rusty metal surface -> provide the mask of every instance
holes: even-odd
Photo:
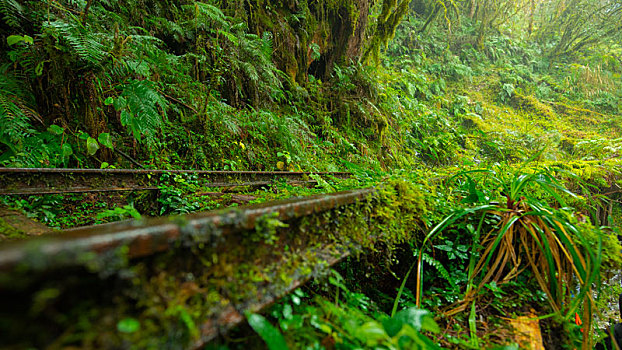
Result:
[[[210,175],[222,175],[226,176],[247,175],[289,176],[297,176],[314,174],[340,176],[347,176],[352,175],[348,172],[300,172],[278,171],[221,171],[199,170],[173,170],[151,169],[89,169],[67,168],[0,168],[0,173],[54,173],[77,174],[84,173],[93,174],[159,174],[187,174]]]
[[[100,227],[87,227],[62,233],[15,242],[0,244],[0,270],[9,270],[15,267],[38,270],[44,270],[62,266],[79,265],[94,253],[101,254],[123,246],[129,247],[127,253],[130,258],[146,256],[164,251],[185,237],[195,240],[209,241],[225,233],[253,229],[257,220],[270,213],[278,213],[279,220],[288,220],[322,212],[361,201],[373,193],[374,189],[369,188],[332,194],[291,199],[217,211],[166,218],[159,218],[118,223]]]
[[[60,189],[50,189],[28,188],[24,188],[12,190],[4,190],[0,189],[0,195],[45,195],[56,194],[79,193],[88,193],[111,192],[119,192],[142,191],[154,191],[160,189],[157,187],[145,187],[138,186],[134,187],[110,187],[100,188],[78,187],[71,187]]]
[[[4,189],[0,189],[0,195],[41,195],[58,194],[81,193],[119,192],[152,191],[156,191],[160,189],[159,187],[149,186],[134,186],[132,187],[107,187],[101,188],[79,187],[72,187],[57,189],[53,188],[49,189],[34,188]],[[271,185],[274,182],[266,181],[256,181],[252,182],[230,183],[225,182],[219,183],[209,183],[205,185],[206,187],[219,188],[225,188],[229,187],[233,188],[246,187],[258,187]],[[317,181],[313,180],[307,181],[289,181],[286,183],[293,185],[302,185],[307,186],[317,184]]]
[[[0,195],[23,195],[97,192],[154,190],[160,182],[160,177],[165,174],[174,175],[196,175],[197,182],[202,186],[211,187],[255,186],[268,185],[277,179],[285,179],[289,181],[310,182],[309,176],[315,173],[305,172],[288,172],[284,171],[270,172],[246,171],[205,171],[181,170],[105,169],[68,169],[46,168],[0,168]],[[352,174],[345,172],[320,172],[315,174],[340,178],[347,178]]]

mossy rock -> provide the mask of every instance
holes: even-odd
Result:
[[[531,95],[524,95],[520,93],[515,93],[510,100],[510,104],[515,108],[528,112],[530,112],[538,116],[540,116],[550,120],[554,119],[556,116],[555,112],[552,107],[546,104],[541,102],[535,97]]]

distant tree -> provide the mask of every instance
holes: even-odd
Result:
[[[500,26],[505,23],[518,14],[524,13],[524,11],[531,2],[530,0],[468,0],[466,9],[469,17],[478,23],[476,42],[476,46],[480,49],[484,49],[484,44],[487,36],[492,30],[499,31]]]
[[[619,41],[622,35],[622,0],[559,0],[557,1],[546,1],[541,4],[538,12],[539,18],[539,27],[537,31],[538,41],[554,43],[548,53],[548,57],[555,58],[571,55],[601,45],[612,44]]]

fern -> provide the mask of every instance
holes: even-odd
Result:
[[[147,80],[143,81],[134,80],[125,86],[120,98],[115,101],[115,108],[121,112],[121,123],[128,128],[140,143],[143,135],[148,145],[154,146],[156,139],[155,135],[160,129],[163,123],[163,119],[158,110],[160,108],[165,117],[168,105],[165,99],[155,88],[155,83]]]
[[[263,37],[246,33],[246,25],[243,23],[232,26],[232,32],[235,32],[237,45],[233,51],[232,60],[232,68],[243,74],[256,92],[265,96],[271,101],[282,96],[282,84],[278,77],[278,70],[272,60],[272,40],[271,33],[264,33]],[[242,90],[241,81],[238,80],[238,89]]]
[[[424,252],[422,256],[424,261],[435,268],[442,278],[449,282],[449,283],[452,287],[456,287],[455,281],[451,276],[444,266],[443,266],[441,262],[435,259],[426,253]],[[414,255],[416,257],[418,256],[419,252],[415,250]]]
[[[21,22],[23,18],[23,8],[17,1],[13,0],[0,0],[0,13],[4,22],[14,29],[19,29],[21,26]]]
[[[183,41],[183,39],[186,35],[185,30],[181,25],[177,23],[164,18],[158,17],[153,18],[147,18],[145,19],[150,28],[157,28],[159,32],[163,33],[163,34],[172,36],[179,42]]]
[[[200,2],[195,2],[191,5],[183,5],[181,9],[194,13],[194,19],[188,22],[193,28],[205,30],[211,28],[225,28],[229,26],[228,19],[226,15],[219,8],[212,5]]]
[[[16,154],[23,149],[23,140],[34,132],[30,124],[30,118],[39,118],[34,111],[26,106],[26,100],[31,100],[33,96],[29,96],[28,92],[23,90],[23,84],[8,73],[6,67],[0,67],[0,142],[10,149],[13,154]]]
[[[106,49],[97,39],[97,35],[85,27],[75,18],[71,23],[66,22],[62,20],[58,20],[48,23],[43,23],[43,30],[62,42],[66,42],[74,51],[80,59],[89,64],[94,65],[100,65],[104,59],[109,55]]]

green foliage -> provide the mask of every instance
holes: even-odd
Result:
[[[279,213],[275,212],[273,213],[267,214],[257,219],[255,223],[255,229],[256,233],[251,239],[256,242],[264,242],[271,245],[275,244],[278,238],[277,233],[277,229],[282,228],[289,227],[289,225],[282,222],[278,219]]]
[[[139,330],[140,328],[140,322],[137,320],[133,318],[127,318],[120,320],[117,324],[117,329],[119,332],[126,333],[133,333]]]
[[[505,85],[504,83],[500,92],[499,95],[500,100],[505,103],[506,102],[510,99],[512,98],[516,89],[515,89],[514,85],[507,83]]]
[[[154,83],[149,81],[143,81],[133,80],[123,87],[123,91],[119,97],[114,100],[113,105],[116,111],[120,112],[120,120],[122,125],[128,128],[134,137],[140,142],[144,139],[151,149],[154,149],[157,142],[157,133],[160,129],[163,123],[162,113],[166,117],[167,102],[156,89]]]
[[[324,288],[334,288],[334,296],[335,300],[331,300],[321,292],[314,296],[302,290],[297,290],[292,295],[273,307],[270,314],[277,319],[286,342],[300,348],[319,348],[319,339],[328,340],[338,348],[345,349],[378,348],[389,349],[442,349],[435,342],[427,337],[432,334],[438,334],[440,330],[432,314],[428,311],[411,307],[401,310],[391,317],[378,310],[378,306],[364,294],[352,291],[346,285],[347,283],[339,273],[333,272]]]
[[[79,19],[69,14],[70,19],[68,22],[63,20],[58,20],[51,22],[44,22],[42,26],[43,37],[53,37],[57,42],[57,49],[62,51],[67,50],[75,53],[84,64],[92,66],[98,66],[102,64],[104,60],[109,56],[106,48],[101,42],[97,34],[80,23]],[[65,46],[69,46],[69,50]]]
[[[470,180],[470,175],[480,173],[489,174],[494,188],[498,188],[505,199],[500,205],[488,204],[488,198],[478,194],[470,181],[469,196],[478,206],[458,210],[438,224],[426,237],[419,254],[421,254],[427,241],[460,219],[474,215],[482,215],[477,229],[473,247],[482,246],[478,250],[482,256],[473,255],[469,267],[468,285],[463,299],[456,308],[447,314],[453,314],[463,311],[472,303],[477,301],[479,291],[486,285],[492,282],[508,281],[517,278],[521,272],[521,261],[526,260],[526,264],[534,275],[540,288],[546,293],[551,308],[559,315],[567,318],[575,312],[581,304],[584,312],[592,309],[591,290],[593,283],[598,283],[600,265],[602,260],[602,245],[588,246],[588,237],[597,237],[599,243],[603,241],[599,233],[591,233],[595,228],[579,224],[570,209],[556,209],[531,195],[533,191],[532,186],[539,186],[548,197],[564,207],[566,203],[557,191],[570,196],[574,195],[562,187],[548,172],[524,173],[519,171],[503,180],[484,170],[458,174],[457,177],[466,176]],[[491,214],[497,216],[500,221],[487,232],[481,230],[484,216]],[[421,266],[422,260],[420,256],[418,263],[417,295],[421,290]],[[571,298],[568,286],[573,286],[576,278],[579,294]],[[591,327],[589,321],[586,326]]]
[[[37,118],[36,114],[28,105],[32,103],[32,96],[28,91],[24,90],[24,86],[14,77],[8,71],[9,66],[2,66],[0,69],[0,143],[9,150],[11,155],[16,155],[24,150],[24,143],[26,138],[32,135],[34,131],[30,123],[31,118]],[[1,158],[6,158],[9,154],[4,153]]]
[[[278,330],[267,321],[263,316],[256,314],[248,314],[247,317],[247,321],[254,331],[258,333],[266,343],[268,349],[273,350],[289,349],[283,337]]]
[[[23,15],[24,9],[18,1],[14,0],[0,0],[0,13],[2,16],[2,20],[11,27],[16,29],[21,27],[21,23],[23,20]]]
[[[106,219],[115,221],[122,220],[129,218],[137,219],[141,219],[141,215],[138,210],[134,208],[133,204],[129,204],[122,207],[116,207],[113,209],[108,209],[104,211],[97,214],[97,219]]]
[[[186,194],[197,189],[196,175],[191,175],[187,176],[182,174],[171,175],[167,174],[163,174],[160,178],[159,192],[157,201],[159,204],[159,212],[155,213],[158,215],[179,214],[185,214],[199,209],[200,207],[199,203],[186,195]]]

